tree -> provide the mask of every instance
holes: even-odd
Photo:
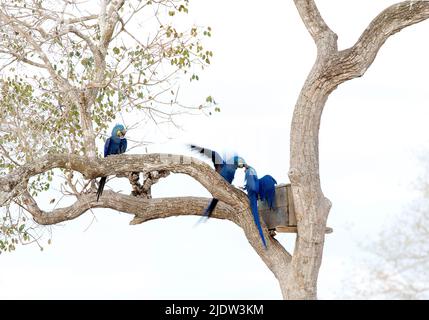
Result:
[[[429,264],[427,239],[429,235],[429,218],[428,195],[429,186],[427,182],[428,172],[426,164],[426,173],[419,182],[419,194],[415,202],[401,214],[390,222],[386,229],[381,232],[375,240],[368,243],[361,243],[365,250],[369,253],[369,257],[360,263],[355,272],[354,279],[351,283],[351,298],[376,299],[427,299],[429,295],[429,282],[427,278],[427,271]]]
[[[27,191],[28,179],[57,168],[80,173],[88,180],[107,175],[127,175],[131,172],[142,172],[147,176],[155,176],[148,183],[156,182],[160,174],[165,175],[171,172],[188,174],[201,183],[215,197],[221,200],[221,204],[214,213],[214,217],[232,221],[243,229],[249,242],[278,280],[285,299],[313,299],[317,297],[317,278],[323,251],[325,227],[331,204],[321,191],[319,169],[318,134],[322,111],[329,95],[343,82],[363,75],[372,63],[379,49],[390,36],[406,27],[429,18],[429,1],[405,1],[389,7],[376,17],[353,46],[344,50],[337,50],[337,36],[322,19],[314,1],[306,0],[295,0],[295,4],[302,19],[317,47],[317,59],[305,83],[295,106],[291,130],[290,145],[291,156],[289,173],[297,215],[298,229],[294,253],[290,254],[276,240],[265,235],[268,240],[268,250],[263,249],[251,216],[245,194],[227,184],[204,163],[193,158],[159,154],[139,155],[125,155],[103,159],[96,158],[93,123],[97,121],[90,116],[96,100],[84,99],[85,104],[74,104],[85,108],[74,107],[76,123],[83,128],[84,135],[74,144],[79,153],[70,155],[59,149],[44,153],[17,167],[11,167],[6,175],[1,177],[0,202],[4,204],[14,200],[28,210],[38,224],[52,224],[75,218],[92,208],[103,207],[134,214],[133,224],[142,223],[149,220],[176,215],[186,215],[192,212],[201,212],[207,203],[207,199],[197,198],[175,198],[151,199],[144,187],[139,198],[109,191],[97,204],[91,184],[84,183],[85,189],[74,192],[77,199],[70,207],[58,209],[48,213],[41,210]],[[114,15],[102,20],[99,29],[103,30],[103,21],[109,21],[110,31],[121,24],[121,20],[114,13],[119,10],[109,10],[113,5],[123,6],[125,2],[112,2],[105,9]],[[89,81],[85,85],[89,92],[98,91],[105,82],[105,75],[100,75],[95,81]],[[61,76],[57,70],[53,69],[51,82]],[[3,23],[11,24],[4,12],[0,17]],[[97,68],[89,69],[87,77],[95,76]],[[19,53],[14,58],[29,59],[26,55]],[[90,60],[83,63],[89,67],[97,60],[94,55],[94,62]],[[18,98],[28,101],[28,93]],[[212,54],[202,54],[202,60]],[[69,181],[69,185],[74,185],[74,181]]]
[[[0,82],[1,89],[0,166],[2,176],[14,172],[25,165],[50,154],[79,155],[91,158],[96,158],[96,140],[101,139],[110,122],[121,114],[140,113],[143,118],[136,121],[135,126],[147,118],[160,126],[164,123],[174,123],[175,115],[186,113],[202,113],[215,101],[209,96],[202,105],[194,107],[182,104],[178,96],[181,74],[189,75],[191,81],[198,80],[198,67],[204,67],[210,63],[212,52],[204,49],[201,39],[211,35],[210,28],[176,26],[176,17],[188,13],[188,1],[169,0],[153,1],[101,1],[99,6],[89,1],[25,1],[18,0],[0,2],[0,19],[2,26],[0,47],[2,78]],[[54,166],[22,181],[21,189],[1,200],[5,208],[5,217],[1,234],[4,238],[0,247],[6,250],[13,250],[19,238],[30,242],[31,233],[25,232],[25,217],[13,219],[9,206],[11,202],[33,215],[43,214],[35,199],[38,194],[48,190],[53,179]],[[59,184],[67,195],[81,195],[94,189],[93,180],[89,184],[69,170],[63,170],[64,181]],[[140,192],[149,192],[149,179]],[[148,20],[142,32],[141,18]],[[133,185],[138,189],[138,181],[133,176]]]

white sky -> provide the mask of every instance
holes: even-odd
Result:
[[[96,210],[96,221],[86,230],[94,217],[90,214],[53,228],[53,243],[42,252],[33,246],[21,247],[14,253],[0,255],[0,298],[53,299],[281,299],[280,289],[275,278],[249,245],[241,230],[231,222],[212,220],[194,229],[198,217],[182,217],[153,221],[136,226],[128,226],[131,216],[107,210]],[[429,113],[427,84],[429,44],[427,40],[429,22],[424,22],[404,30],[387,41],[365,76],[342,85],[329,98],[322,119],[320,131],[320,152],[322,189],[333,204],[328,223],[335,233],[327,235],[318,288],[320,299],[342,298],[342,290],[347,290],[347,278],[350,267],[365,254],[355,244],[371,241],[390,219],[400,212],[415,195],[412,184],[419,171],[417,157],[426,149]],[[193,0],[188,18],[199,24],[210,25],[214,34],[209,44],[215,54],[210,67],[200,75],[200,82],[182,90],[189,100],[199,101],[211,93],[220,104],[222,112],[209,118],[189,118],[183,120],[185,131],[173,134],[175,138],[168,143],[148,147],[149,152],[183,152],[182,142],[194,142],[214,148],[221,152],[235,150],[262,175],[270,173],[280,182],[286,182],[289,165],[289,130],[294,105],[303,82],[314,61],[315,48],[300,19],[292,1],[267,0],[263,2],[236,0]],[[350,47],[378,12],[396,1],[361,1],[319,0],[317,4],[327,23],[338,34],[340,48]],[[171,176],[154,187],[154,196],[196,195],[209,196],[208,192],[188,177]],[[294,236],[281,234],[276,237],[289,249],[293,248]],[[238,175],[235,184],[242,184],[242,175]]]

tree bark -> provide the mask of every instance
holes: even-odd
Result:
[[[317,56],[316,61],[305,83],[295,106],[292,122],[290,138],[290,165],[289,176],[291,183],[297,219],[297,239],[291,262],[286,271],[287,275],[285,283],[281,283],[282,292],[285,299],[317,299],[317,280],[323,253],[325,229],[331,203],[323,194],[320,183],[318,141],[320,122],[323,109],[330,94],[340,84],[346,81],[363,75],[375,58],[378,51],[387,38],[407,26],[423,21],[429,17],[429,1],[405,1],[389,7],[376,17],[371,23],[354,46],[341,52],[337,50],[337,36],[326,24],[320,14],[314,0],[295,0],[295,4],[301,17],[317,47]]]

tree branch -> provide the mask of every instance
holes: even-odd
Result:
[[[0,50],[0,53],[2,53],[10,55],[14,57],[19,61],[21,61],[28,64],[36,67],[41,68],[47,69],[46,65],[40,63],[29,59],[25,57],[25,55],[18,54],[17,52],[10,51],[4,50]]]
[[[63,20],[60,21],[60,24],[64,24],[66,25],[80,23],[85,22],[91,20],[97,19],[98,17],[99,16],[95,14],[93,15],[85,16],[77,18],[67,18]]]
[[[320,13],[314,1],[315,0],[294,0],[295,4],[303,22],[316,44],[319,50],[325,48],[326,39],[329,39],[329,43],[334,44],[335,50],[337,47],[337,36],[329,27],[325,22]]]
[[[363,75],[373,62],[381,47],[389,37],[407,27],[425,20],[429,18],[429,1],[403,1],[389,7],[383,11],[373,20],[362,34],[357,42],[353,47],[339,52],[339,60],[334,61],[336,64],[334,73],[337,74],[340,83]]]
[[[37,223],[44,225],[51,225],[75,219],[90,209],[95,208],[106,208],[115,210],[126,213],[135,215],[134,219],[129,222],[133,225],[138,224],[151,220],[159,218],[164,218],[181,215],[198,215],[203,212],[209,201],[207,198],[189,197],[146,199],[117,193],[110,190],[106,190],[98,202],[95,194],[86,194],[79,196],[77,201],[73,205],[63,208],[56,209],[51,212],[46,212],[38,208],[36,204],[31,204],[30,212]],[[223,219],[227,219],[237,223],[235,211],[232,207],[220,202],[213,214],[213,218]],[[30,201],[27,197],[24,201],[28,207]]]
[[[93,158],[69,154],[49,154],[28,164],[22,166],[11,173],[0,178],[0,196],[0,205],[9,200],[16,195],[16,190],[21,188],[23,182],[27,181],[32,177],[41,173],[57,168],[61,168],[80,172],[86,179],[93,179],[97,177],[135,172],[170,171],[170,172],[188,174],[198,181],[216,197],[228,204],[233,206],[238,202],[243,201],[247,198],[244,193],[236,189],[229,184],[207,164],[195,158],[185,156],[166,154],[122,155],[113,155],[103,159]]]
[[[113,34],[116,24],[119,20],[119,10],[124,4],[126,0],[114,0],[110,5],[106,14],[105,10],[101,14],[100,18],[102,22],[101,24],[103,28],[101,30],[100,51],[101,49],[104,55],[106,50],[109,44]]]
[[[106,190],[97,203],[95,193],[82,193],[77,196],[77,201],[69,207],[57,209],[49,213],[42,211],[28,194],[26,187],[29,178],[40,173],[56,168],[61,168],[78,171],[86,177],[91,179],[100,176],[123,174],[129,172],[141,172],[166,171],[190,175],[198,181],[215,197],[221,201],[213,217],[230,220],[242,228],[249,242],[277,277],[281,277],[284,272],[284,268],[289,264],[291,257],[279,242],[270,236],[264,227],[264,233],[268,243],[268,250],[264,250],[250,210],[246,194],[230,185],[215,171],[207,164],[197,159],[185,156],[162,154],[128,155],[114,155],[101,159],[73,155],[57,154],[51,154],[34,161],[30,164],[24,165],[7,175],[0,178],[0,206],[6,201],[21,195],[23,203],[39,224],[52,224],[76,218],[91,208],[109,208],[137,215],[131,224],[137,224],[154,219],[178,215],[200,215],[208,203],[208,199],[190,197],[184,198],[147,199],[125,195]],[[273,261],[272,254],[278,254],[279,260]]]
[[[91,51],[94,56],[94,59],[100,58],[100,53],[97,46],[95,44],[90,37],[85,35],[84,33],[77,29],[73,26],[67,25],[61,30],[54,34],[53,37],[58,37],[72,33],[74,34],[86,42]]]
[[[4,21],[6,24],[10,25],[12,29],[23,37],[33,48],[43,62],[47,70],[51,76],[53,80],[55,80],[60,87],[64,87],[69,88],[70,86],[68,80],[59,75],[54,69],[50,60],[46,54],[42,49],[39,43],[27,32],[21,28],[22,22],[19,20],[6,14],[0,9],[0,21]]]
[[[130,224],[135,225],[156,219],[187,215],[201,215],[210,200],[206,198],[192,197],[161,198],[149,199],[120,194],[106,189],[97,203],[95,194],[86,194],[79,196],[77,201],[69,207],[56,209],[51,212],[45,212],[37,208],[36,209],[33,203],[30,207],[34,220],[38,223],[44,225],[50,225],[74,219],[78,217],[87,211],[92,208],[108,208],[135,215]],[[254,224],[250,211],[245,214],[239,212],[234,208],[220,201],[212,214],[213,218],[229,220],[242,228],[250,243],[261,257],[276,277],[281,277],[284,273],[284,268],[291,262],[291,256],[277,240],[266,235],[267,240],[270,244],[268,250],[262,249],[259,236]],[[272,260],[272,255],[278,256],[278,261],[274,264]]]
[[[104,0],[101,4],[101,8],[99,16],[100,34],[100,39],[97,45],[93,44],[92,40],[86,37],[76,29],[72,27],[71,31],[83,39],[89,45],[94,57],[94,64],[95,74],[92,82],[98,84],[103,83],[105,78],[106,64],[105,58],[107,54],[107,50],[111,40],[116,25],[119,19],[119,10],[124,4],[126,0],[116,0],[110,1]],[[87,153],[90,157],[96,157],[95,136],[91,116],[91,107],[93,104],[99,91],[98,86],[87,86],[85,91],[79,104],[81,121],[84,134],[85,145]],[[107,4],[110,3],[108,10],[107,9]]]

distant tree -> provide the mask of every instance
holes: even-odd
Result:
[[[374,299],[429,299],[429,280],[428,276],[429,264],[429,177],[429,167],[426,162],[426,174],[419,182],[419,197],[405,211],[385,225],[384,229],[375,240],[361,245],[368,255],[356,268],[349,279],[355,279],[343,287],[349,298]]]

